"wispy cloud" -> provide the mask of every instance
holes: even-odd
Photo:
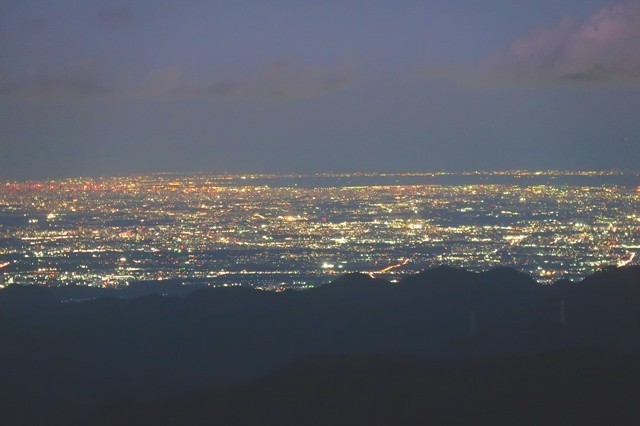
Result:
[[[95,61],[80,61],[69,65],[63,69],[53,70],[45,69],[35,70],[29,73],[25,78],[15,81],[11,81],[7,79],[0,80],[0,96],[14,98],[22,98],[39,100],[60,99],[73,99],[104,98],[113,94],[114,89],[106,80],[106,75],[104,67]]]
[[[278,60],[267,64],[248,77],[231,77],[214,79],[207,84],[176,87],[170,90],[171,95],[190,98],[227,98],[265,100],[284,100],[313,97],[340,90],[352,85],[359,79],[354,66],[348,65],[327,68],[304,66],[295,61],[287,60]]]
[[[124,6],[118,7],[113,6],[109,7],[103,7],[96,13],[96,17],[99,22],[113,29],[116,29],[124,27],[131,23],[135,18],[133,11],[129,8]]]
[[[446,67],[435,65],[425,67],[425,73],[430,76],[441,77],[446,76],[473,83],[498,84],[526,84],[621,85],[640,85],[640,0],[617,4],[601,9],[585,20],[566,18],[548,27],[539,29],[522,38],[512,42],[507,50],[475,66],[461,65]]]
[[[18,80],[0,79],[0,97],[24,98],[40,100],[63,99],[88,99],[92,98],[165,100],[172,99],[238,99],[276,101],[314,97],[347,88],[359,80],[354,65],[344,65],[328,68],[304,66],[295,61],[279,60],[268,63],[253,73],[245,73],[243,77],[235,75],[225,75],[207,80],[190,78],[187,71],[181,67],[169,67],[150,71],[144,77],[136,79],[129,76],[125,78],[109,74],[105,67],[96,62],[90,61],[77,62],[61,69],[32,71],[27,77]]]

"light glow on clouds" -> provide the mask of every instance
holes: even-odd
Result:
[[[567,17],[550,26],[538,29],[523,37],[512,42],[505,51],[488,58],[479,64],[458,63],[452,64],[430,62],[422,68],[421,74],[433,78],[452,79],[465,84],[494,86],[535,85],[616,86],[640,86],[640,0],[635,0],[602,8],[585,20]]]
[[[567,18],[550,27],[541,29],[520,40],[515,41],[504,55],[495,59],[491,65],[497,69],[505,66],[511,77],[517,80],[547,82],[557,81],[588,84],[600,84],[607,83],[640,85],[640,0],[627,3],[619,4],[601,9],[585,21]]]

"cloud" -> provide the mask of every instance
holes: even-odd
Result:
[[[169,67],[152,70],[139,79],[129,74],[121,76],[109,75],[105,67],[94,61],[77,62],[63,68],[32,71],[27,77],[17,80],[12,80],[0,77],[0,97],[43,100],[62,99],[68,100],[87,99],[133,99],[146,100],[195,99],[239,99],[272,101],[298,99],[319,96],[346,88],[358,80],[354,67],[350,65],[327,68],[302,66],[298,62],[281,60],[268,63],[253,74],[245,74],[241,76],[215,78],[208,81],[189,78],[185,69],[181,67]]]
[[[99,22],[113,29],[125,27],[135,19],[135,15],[131,9],[127,7],[115,7],[104,7],[97,12],[96,17]]]
[[[521,84],[526,85],[549,84],[598,85],[640,85],[640,0],[634,0],[605,7],[586,19],[566,18],[551,26],[534,31],[525,37],[512,42],[507,50],[475,66],[456,66],[448,67],[435,65],[425,66],[424,73],[431,77],[440,77],[444,76],[472,83],[489,84]]]
[[[105,71],[102,65],[93,61],[79,61],[71,64],[63,69],[55,70],[34,70],[26,77],[18,81],[0,80],[0,96],[4,97],[41,100],[56,99],[72,99],[103,98],[112,94],[113,88],[108,85],[105,79]]]
[[[196,98],[227,98],[265,100],[286,100],[313,97],[340,90],[350,86],[358,80],[354,67],[350,64],[331,68],[317,68],[304,66],[294,61],[284,60],[278,60],[267,64],[261,68],[254,74],[248,77],[226,78],[215,79],[212,83],[197,86],[177,87],[171,90],[172,94],[179,97]]]

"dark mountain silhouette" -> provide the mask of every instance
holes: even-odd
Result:
[[[131,291],[78,288],[21,288],[14,285],[0,291],[0,361],[5,368],[0,371],[4,419],[10,424],[69,424],[116,400],[132,400],[138,404],[171,397],[189,389],[232,385],[251,381],[304,357],[400,353],[407,356],[473,364],[479,359],[517,358],[574,350],[640,355],[640,266],[604,270],[578,283],[560,282],[554,285],[539,285],[529,276],[503,267],[479,274],[442,266],[392,283],[361,274],[348,274],[322,287],[306,291],[265,292],[246,288],[201,288],[173,283],[160,286],[162,294],[186,294],[180,297],[151,294],[131,298]],[[96,299],[70,303],[68,299]],[[144,295],[153,283],[146,283]]]
[[[133,282],[128,287],[114,288],[103,288],[75,285],[54,287],[29,285],[10,285],[0,291],[0,312],[23,312],[28,311],[32,313],[40,312],[44,309],[58,305],[62,302],[79,302],[108,297],[131,298],[153,295],[158,295],[182,297],[205,287],[207,283],[201,282],[192,282],[185,284],[180,280],[165,280],[161,281],[145,281]]]

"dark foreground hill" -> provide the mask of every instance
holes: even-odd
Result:
[[[152,295],[125,299],[111,291],[92,301],[61,303],[61,290],[66,298],[73,298],[80,289],[7,288],[0,292],[0,398],[5,424],[69,424],[119,400],[141,404],[177,395],[190,389],[247,383],[308,356],[358,355],[396,353],[423,358],[469,363],[477,359],[518,358],[570,350],[590,351],[633,356],[640,354],[640,267],[612,269],[595,274],[579,283],[562,282],[543,287],[528,276],[510,269],[500,268],[480,274],[452,268],[441,267],[411,276],[395,284],[360,274],[349,274],[325,286],[304,292],[271,293],[244,288],[198,289],[183,297]]]
[[[636,403],[640,390],[640,358],[573,351],[525,357],[480,359],[463,361],[431,360],[399,355],[320,357],[304,359],[255,382],[224,389],[195,391],[170,399],[150,404],[120,403],[78,423],[105,426],[129,424],[162,426],[199,425],[368,425],[606,425],[636,425],[640,419],[640,406]]]

